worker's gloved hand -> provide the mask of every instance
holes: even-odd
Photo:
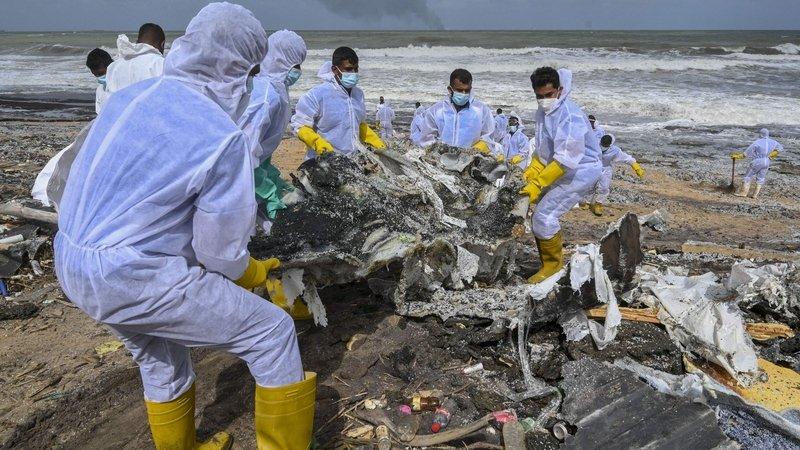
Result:
[[[768,154],[769,159],[773,159],[777,157],[779,155],[779,151],[777,149],[772,151]]]
[[[510,162],[515,165],[520,164],[523,160],[524,158],[520,155],[516,155],[511,158]]]
[[[272,258],[265,260],[257,260],[251,257],[250,257],[248,265],[244,273],[239,279],[235,280],[236,284],[246,289],[253,289],[257,287],[265,285],[268,277],[269,271],[280,267],[280,261],[276,258]]]
[[[379,135],[372,130],[366,123],[362,122],[359,127],[359,135],[361,142],[377,150],[385,149],[386,145],[379,136]]]
[[[541,194],[542,190],[551,185],[565,173],[560,164],[555,160],[550,163],[534,178],[520,191],[520,194],[528,195],[531,204],[535,204],[538,200]]]
[[[734,160],[742,159],[745,157],[744,153],[740,152],[734,152],[730,154],[730,157]]]
[[[523,173],[523,180],[527,183],[534,179],[545,167],[543,163],[537,156],[533,156],[532,161]]]
[[[472,148],[483,154],[488,155],[490,155],[491,152],[489,147],[487,143],[486,142],[482,140],[478,140],[473,146]]]
[[[299,129],[297,133],[298,138],[308,146],[314,150],[318,156],[320,156],[334,152],[333,146],[310,127],[304,126]]]
[[[640,179],[643,179],[645,174],[645,170],[636,162],[630,165],[632,169],[635,173]]]
[[[505,160],[505,156],[501,154],[496,156],[496,161],[499,163],[503,163]]]

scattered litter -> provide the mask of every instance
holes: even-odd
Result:
[[[364,425],[347,431],[345,435],[350,438],[359,439],[372,439],[375,435],[375,427],[371,425]]]
[[[389,431],[386,425],[380,425],[375,429],[375,433],[377,440],[377,446],[379,450],[391,450],[391,440],[389,436]]]
[[[482,363],[477,363],[477,364],[470,366],[467,367],[462,370],[462,373],[467,374],[471,374],[485,370],[484,369],[484,367]]]
[[[410,405],[412,410],[416,412],[427,411],[435,411],[436,408],[440,406],[440,402],[439,398],[431,396],[414,395],[408,402]]]
[[[783,263],[758,266],[749,261],[742,261],[733,265],[727,284],[728,288],[737,292],[738,296],[737,301],[742,308],[753,309],[768,314],[777,314],[788,320],[790,324],[797,326],[800,322],[800,272],[796,265]]]
[[[669,219],[669,215],[665,212],[660,210],[656,210],[651,213],[640,217],[639,218],[639,224],[645,226],[654,230],[658,232],[665,232],[669,229],[667,223]]]
[[[517,421],[511,421],[504,424],[503,429],[503,441],[505,450],[526,450],[525,439],[525,432],[522,425]]]
[[[106,342],[105,342],[95,347],[95,352],[97,356],[101,358],[108,354],[112,353],[124,347],[124,345],[121,341],[115,340]]]
[[[434,413],[431,426],[431,432],[438,433],[443,429],[447,427],[450,422],[452,416],[452,412],[455,411],[456,403],[451,399],[447,399],[442,406],[437,407]]]
[[[568,428],[564,422],[557,422],[552,429],[553,435],[560,441],[565,441],[566,437],[570,435]]]
[[[403,404],[405,405],[401,405],[398,407],[398,411],[403,415],[411,415],[413,411],[412,410],[411,406],[407,405]]]

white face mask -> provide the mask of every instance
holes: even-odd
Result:
[[[546,112],[550,112],[554,104],[558,99],[556,98],[546,98],[542,99],[537,99],[538,106]]]

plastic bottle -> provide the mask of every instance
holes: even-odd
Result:
[[[446,408],[439,406],[435,411],[431,428],[431,432],[438,433],[441,429],[445,428],[449,423],[451,418],[451,414]]]
[[[385,425],[381,425],[376,428],[375,432],[378,442],[378,450],[391,450],[391,440],[389,436],[389,430]]]
[[[415,395],[410,399],[409,403],[413,411],[417,412],[426,411],[435,411],[440,405],[440,400],[436,397],[424,397],[419,395]]]

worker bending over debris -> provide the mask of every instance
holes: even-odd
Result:
[[[255,75],[267,49],[267,37],[261,24],[246,8],[226,3],[213,3],[203,8],[189,23],[185,35],[175,41],[165,63],[164,76],[141,82],[111,96],[74,161],[60,207],[59,230],[55,240],[55,267],[59,283],[70,300],[97,321],[105,324],[121,339],[140,368],[151,432],[156,449],[229,449],[231,436],[219,432],[208,443],[196,444],[194,421],[195,389],[189,347],[210,347],[226,351],[244,360],[255,379],[255,429],[258,449],[308,448],[311,441],[317,376],[303,372],[293,320],[281,309],[248,290],[265,283],[269,271],[280,266],[276,259],[261,261],[250,258],[247,248],[255,217],[252,157],[247,137],[235,123],[248,104],[248,77]]]
[[[426,147],[438,141],[448,145],[463,148],[473,148],[487,155],[495,153],[495,142],[490,138],[494,131],[495,123],[490,110],[485,104],[473,97],[472,92],[472,85],[473,79],[471,73],[464,69],[456,69],[451,73],[448,88],[448,96],[428,108],[421,124],[419,136],[413,141],[415,145]]]
[[[502,148],[502,152],[498,157],[499,161],[507,160],[512,164],[520,164],[527,159],[529,150],[529,139],[524,133],[524,127],[519,116],[516,113],[512,112],[507,119],[508,123],[506,132],[501,142]]]
[[[381,139],[366,123],[366,111],[363,91],[356,86],[359,78],[359,59],[355,51],[348,47],[339,47],[333,53],[331,61],[323,64],[317,75],[324,81],[310,90],[298,100],[294,115],[291,120],[292,128],[299,139],[307,145],[308,149],[306,160],[319,156],[334,152],[347,155],[356,152],[362,143],[376,149],[382,149],[386,146]]]
[[[524,173],[524,178],[527,184],[520,193],[528,195],[531,203],[535,205],[532,218],[532,227],[542,263],[540,270],[528,279],[529,283],[538,283],[557,273],[563,266],[563,240],[559,219],[579,202],[590,188],[595,185],[602,173],[599,145],[586,116],[578,105],[568,98],[572,87],[572,72],[566,69],[555,70],[551,67],[540,67],[531,76],[531,83],[539,105],[536,115],[536,155]]]
[[[752,182],[755,181],[756,185],[753,193],[752,198],[757,199],[765,183],[767,173],[770,166],[770,161],[778,156],[783,149],[782,145],[769,137],[769,131],[765,128],[761,128],[760,133],[761,137],[752,143],[744,153],[738,152],[731,153],[731,157],[735,160],[742,159],[746,157],[749,159],[749,166],[743,180],[742,188],[733,194],[740,197],[748,197]]]
[[[603,136],[600,140],[600,146],[602,151],[602,155],[601,159],[603,168],[601,177],[584,198],[580,205],[582,209],[590,209],[592,213],[598,216],[602,216],[604,211],[603,205],[606,203],[610,190],[614,173],[614,164],[629,164],[639,178],[644,178],[645,172],[633,157],[619,148],[615,143],[615,139],[614,135],[609,134]]]

